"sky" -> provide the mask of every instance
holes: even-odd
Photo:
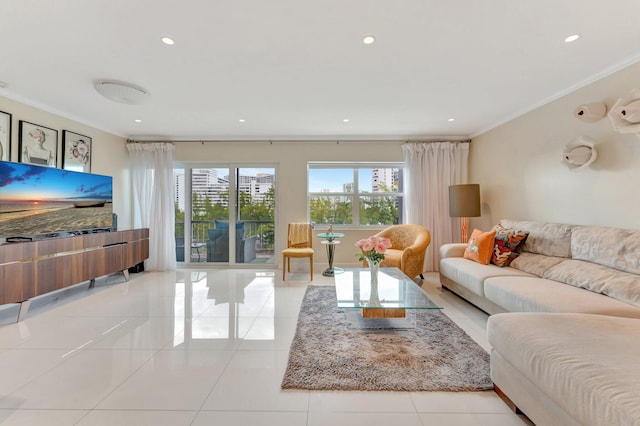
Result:
[[[321,192],[328,189],[332,192],[340,192],[344,191],[344,184],[354,183],[353,169],[309,169],[309,192]],[[360,191],[372,192],[372,169],[359,169],[358,182]]]
[[[48,200],[52,201],[85,199],[90,198],[112,200],[112,178],[108,176],[74,172],[60,169],[16,163],[0,161],[0,202],[23,200]]]

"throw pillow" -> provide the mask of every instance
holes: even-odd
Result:
[[[478,229],[474,229],[471,236],[467,247],[464,253],[464,258],[469,259],[481,264],[487,265],[490,261],[494,244],[494,238],[496,234],[495,230],[484,232]]]
[[[491,263],[501,267],[509,266],[509,265],[520,253],[529,234],[528,232],[519,230],[507,229],[499,224],[494,227],[495,235],[495,241],[491,258]]]

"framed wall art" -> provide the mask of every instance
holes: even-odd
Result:
[[[19,123],[19,162],[52,167],[56,167],[57,161],[58,131],[36,124],[20,120]]]
[[[63,158],[62,169],[89,173],[91,170],[92,140],[90,137],[66,130],[63,130]]]
[[[11,129],[12,115],[8,113],[0,111],[0,160],[5,161],[11,161]]]

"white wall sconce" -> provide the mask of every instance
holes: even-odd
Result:
[[[566,145],[563,151],[563,156],[562,160],[570,170],[577,171],[588,167],[597,159],[597,152],[595,148],[596,141],[590,137],[584,136],[580,136]]]
[[[598,121],[605,117],[607,110],[606,105],[602,102],[591,102],[593,103],[584,104],[577,107],[574,111],[574,117],[584,122],[593,123]]]
[[[628,96],[619,99],[610,110],[608,115],[613,127],[617,132],[626,134],[633,133],[640,133],[640,89],[633,89]]]

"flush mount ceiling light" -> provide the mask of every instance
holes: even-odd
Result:
[[[570,43],[575,41],[580,38],[580,35],[578,34],[572,34],[565,38],[564,41],[566,43]]]
[[[375,41],[375,37],[372,35],[367,35],[363,37],[363,40],[362,40],[365,45],[372,45]]]
[[[451,122],[455,121],[455,118],[450,118],[446,121]]]
[[[169,45],[174,45],[175,42],[174,41],[172,38],[165,36],[166,37],[162,37],[161,40],[164,44]]]
[[[132,105],[138,105],[147,102],[150,98],[150,94],[142,88],[126,83],[111,81],[97,81],[94,86],[97,92],[109,100],[120,103]]]

